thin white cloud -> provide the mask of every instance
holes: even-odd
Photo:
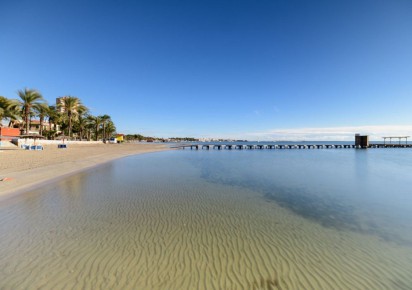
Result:
[[[383,126],[363,126],[341,127],[311,128],[276,129],[259,132],[250,132],[242,134],[236,134],[235,138],[245,138],[249,140],[276,140],[280,141],[284,140],[297,141],[307,140],[328,141],[350,141],[354,140],[354,135],[358,133],[365,135],[369,135],[370,140],[374,140],[381,141],[383,136],[412,136],[412,125],[403,125],[399,126],[389,125]]]

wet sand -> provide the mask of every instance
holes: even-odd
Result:
[[[199,180],[200,168],[185,166],[185,161],[174,159],[172,164],[164,164],[167,152],[145,159],[126,158],[68,178],[45,188],[45,192],[33,191],[28,198],[21,198],[3,208],[0,217],[0,232],[4,237],[0,240],[1,284],[6,289],[253,289],[411,289],[411,249],[387,242],[375,236],[361,234],[350,231],[324,227],[317,223],[299,216],[270,200],[262,198],[260,193],[237,186],[230,186]]]
[[[42,183],[64,177],[103,163],[119,158],[131,155],[168,150],[169,146],[162,144],[125,144],[86,144],[82,145],[74,144],[68,145],[68,149],[58,149],[56,145],[46,145],[44,151],[33,151],[18,149],[0,149],[0,200],[4,199],[10,196]]]

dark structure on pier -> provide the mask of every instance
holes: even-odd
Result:
[[[369,146],[368,136],[367,135],[363,135],[357,134],[355,136],[355,146],[358,148],[368,148]]]

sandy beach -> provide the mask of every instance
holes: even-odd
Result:
[[[46,145],[44,151],[31,151],[19,149],[0,149],[0,181],[0,200],[1,200],[47,181],[63,177],[94,166],[119,158],[131,155],[153,152],[168,150],[170,148],[163,144],[86,144],[82,145],[74,144],[70,144],[67,149],[58,149],[56,145]]]

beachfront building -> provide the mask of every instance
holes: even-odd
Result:
[[[60,131],[59,125],[54,124],[47,121],[44,121],[42,125],[42,129],[43,133],[45,131],[52,130],[58,132]],[[32,133],[39,133],[40,131],[40,121],[38,120],[32,120],[30,123],[29,131],[30,135]]]
[[[64,113],[65,110],[64,105],[64,101],[65,97],[59,97],[57,98],[56,99],[56,110],[60,113]]]
[[[45,132],[46,131],[56,131],[56,133],[62,132],[61,131],[60,126],[56,124],[50,123],[47,121],[43,121],[42,127],[41,131]],[[39,134],[40,132],[40,121],[38,120],[33,120],[29,121],[30,125],[29,126],[29,130],[28,134]],[[19,128],[22,132],[24,127],[24,123],[21,119],[21,121],[17,121],[13,124],[12,128]]]

